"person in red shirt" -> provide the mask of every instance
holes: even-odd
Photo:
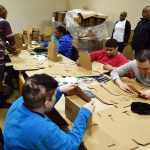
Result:
[[[101,50],[95,51],[90,53],[91,60],[94,61],[98,62],[105,65],[102,67],[106,70],[111,71],[117,67],[121,66],[122,65],[127,63],[128,61],[126,57],[122,54],[119,52],[118,51],[118,42],[114,39],[110,39],[106,41],[105,46],[105,50]],[[134,77],[133,76],[133,73],[130,73],[126,76],[130,78]],[[80,64],[80,62],[77,62],[77,64]]]

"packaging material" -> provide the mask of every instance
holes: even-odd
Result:
[[[44,31],[44,33],[39,36],[41,36],[41,40],[42,42],[46,42],[50,41],[53,30],[51,26],[45,26]]]
[[[92,99],[89,97],[84,93],[83,92],[79,87],[77,87],[69,93],[69,96],[66,96],[65,109],[65,114],[68,119],[73,122],[74,122],[75,119],[80,109],[85,103],[90,101]],[[93,122],[92,121],[92,116],[91,116],[88,122],[88,126],[92,126]]]
[[[70,23],[71,25],[74,20],[77,23],[73,25],[75,26],[80,25],[80,26],[85,27],[89,27],[101,24],[103,22],[108,18],[107,16],[101,13],[87,10],[79,9],[75,9],[67,12],[65,17],[66,25],[69,26],[70,26]]]
[[[39,35],[40,33],[38,28],[33,28],[32,33],[32,40],[37,41],[39,41]]]
[[[53,12],[52,17],[54,17],[54,20],[59,22],[63,22],[66,14],[66,11],[55,11],[57,12]]]
[[[22,50],[23,48],[23,38],[21,33],[18,33],[13,36],[15,36],[16,46],[17,51],[18,50]]]
[[[49,42],[48,45],[48,59],[52,61],[56,61],[57,57],[57,48],[56,50],[57,45],[55,43]]]
[[[28,46],[28,40],[27,31],[25,30],[23,30],[23,36],[22,34],[23,43],[24,45]]]
[[[81,16],[81,10],[77,9],[76,10],[72,10],[67,12],[66,15],[65,20],[64,20],[66,24],[67,29],[68,29],[73,37],[73,45],[80,51],[86,51],[90,52],[96,50],[102,49],[103,47],[103,39],[108,37],[108,31],[107,26],[105,21],[99,21],[99,24],[95,23],[93,24],[94,19],[93,14],[89,17],[91,18],[86,18],[90,15],[82,15],[82,19]],[[105,19],[103,17],[102,19],[106,20],[106,16]],[[87,16],[85,17],[83,19],[83,16]],[[98,16],[97,19],[100,19]],[[94,15],[96,14],[95,12]]]
[[[80,52],[79,55],[79,59],[78,59],[81,67],[82,67],[88,70],[92,70],[92,64],[90,55],[84,52]]]
[[[108,134],[112,137],[113,137],[115,141],[126,147],[126,150],[136,149],[140,145],[145,146],[150,143],[150,138],[149,140],[150,133],[148,129],[150,122],[149,120],[150,116],[144,116],[135,114],[130,111],[126,110],[128,109],[117,108],[113,107],[106,110],[99,111],[97,114],[100,116],[97,120],[99,121],[99,126]],[[115,147],[114,149],[116,149]]]

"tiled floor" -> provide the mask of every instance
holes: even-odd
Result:
[[[18,90],[13,89],[8,87],[5,87],[6,92],[10,94],[11,92],[12,94],[11,95],[7,100],[7,102],[12,103],[16,100],[16,98],[20,97],[19,96],[19,94]],[[0,109],[0,126],[3,130],[4,126],[4,123],[6,114],[8,110],[9,109]]]

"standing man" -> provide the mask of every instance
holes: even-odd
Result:
[[[120,15],[119,19],[115,24],[114,29],[113,27],[112,38],[116,40],[117,40],[118,44],[118,51],[122,53],[124,49],[124,48],[127,44],[130,36],[131,26],[130,22],[127,20],[126,21],[127,14],[128,13],[124,11],[120,13]]]
[[[134,35],[133,37],[132,44],[131,44],[133,49],[135,52],[135,56],[136,56],[138,52],[142,49],[149,49],[150,47],[150,6],[146,6],[144,9],[143,7],[142,14],[143,19],[142,17],[141,19],[138,23],[134,31]]]

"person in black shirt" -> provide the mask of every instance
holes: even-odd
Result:
[[[143,8],[142,13],[142,17],[140,21],[138,23],[134,31],[134,34],[131,45],[133,49],[135,52],[135,58],[137,54],[140,50],[145,49],[150,49],[150,6],[147,6]]]

